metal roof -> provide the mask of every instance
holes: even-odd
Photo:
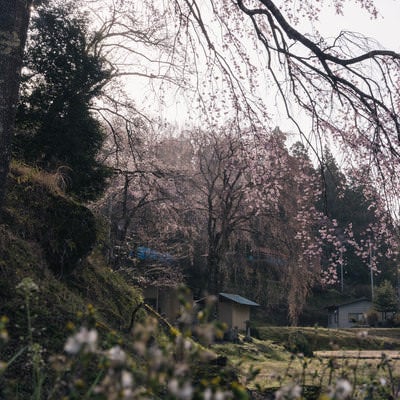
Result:
[[[330,305],[325,307],[325,309],[332,310],[332,309],[336,309],[340,307],[350,305],[354,303],[365,302],[369,302],[373,303],[368,298],[364,297],[362,298],[357,299],[350,301],[348,301],[343,303]]]
[[[235,294],[223,293],[219,293],[219,297],[220,296],[227,299],[239,304],[250,306],[260,306],[260,305],[254,302],[239,295]]]

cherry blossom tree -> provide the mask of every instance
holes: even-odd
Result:
[[[205,237],[205,248],[207,264],[206,271],[207,275],[208,291],[213,294],[220,292],[222,288],[222,269],[226,254],[230,245],[230,240],[234,234],[244,230],[244,228],[254,212],[246,207],[246,197],[250,182],[246,174],[248,167],[244,158],[246,150],[240,137],[228,127],[224,130],[209,132],[195,132],[192,137],[196,150],[194,161],[197,168],[192,178],[193,191],[190,200],[196,212],[203,216],[203,226]]]
[[[259,246],[268,266],[272,266],[275,270],[272,278],[279,282],[280,294],[280,303],[287,307],[289,323],[296,325],[312,287],[320,280],[321,267],[320,263],[321,253],[316,228],[319,224],[321,216],[315,205],[321,193],[319,189],[314,169],[310,160],[305,152],[295,151],[293,156],[287,149],[285,144],[286,136],[277,129],[268,140],[271,150],[270,157],[276,165],[273,169],[279,170],[280,174],[275,181],[275,201],[266,203],[260,210],[260,219],[262,223],[260,232],[262,240],[256,240],[254,250],[258,252],[257,247]],[[261,280],[258,284],[253,279],[253,286],[258,288],[264,284],[263,271],[257,271]],[[268,303],[267,298],[269,293],[264,293],[265,298],[264,302]],[[265,172],[261,175],[265,178]]]
[[[189,183],[189,192],[185,194],[186,202],[193,212],[197,227],[195,246],[197,255],[194,266],[199,283],[198,269],[203,269],[203,275],[207,277],[205,286],[210,293],[217,293],[222,290],[238,290],[264,303],[268,297],[265,293],[266,280],[273,275],[288,295],[285,299],[279,298],[288,307],[291,322],[295,324],[310,290],[319,275],[319,252],[314,248],[312,227],[315,220],[313,204],[318,193],[313,186],[315,182],[309,173],[311,165],[310,160],[301,160],[290,156],[285,146],[285,136],[278,130],[271,134],[260,132],[255,139],[249,132],[236,132],[236,123],[222,129],[209,132],[199,131],[192,132],[191,137],[195,151],[192,163],[194,168]],[[254,254],[279,260],[279,268],[270,263],[254,261]]]
[[[104,215],[109,223],[109,259],[116,269],[120,267],[127,261],[126,256],[138,246],[145,246],[173,254],[176,259],[187,257],[188,250],[183,238],[191,237],[189,233],[183,232],[191,226],[181,221],[185,212],[181,204],[184,198],[186,177],[190,175],[192,151],[190,141],[176,137],[169,137],[166,133],[162,135],[154,134],[148,126],[136,120],[135,124],[130,123],[124,118],[114,118],[111,122],[109,130],[110,135],[104,151],[104,161],[113,167],[114,175],[104,197],[91,207]]]
[[[372,185],[365,182],[362,171],[340,171],[335,159],[329,151],[325,151],[323,168],[325,180],[322,184],[324,195],[319,205],[319,209],[324,211],[331,222],[321,229],[321,237],[325,242],[324,249],[329,248],[328,255],[323,261],[325,265],[329,263],[336,271],[332,271],[336,277],[332,280],[339,280],[341,284],[341,292],[345,289],[345,282],[350,283],[367,284],[370,280],[371,273],[375,274],[379,272],[388,273],[396,259],[397,243],[395,228],[378,192],[374,189]]]

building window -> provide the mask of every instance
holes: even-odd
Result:
[[[348,313],[348,322],[355,323],[364,323],[365,321],[365,317],[364,313]]]

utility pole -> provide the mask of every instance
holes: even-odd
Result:
[[[374,280],[373,276],[372,259],[372,254],[371,243],[369,243],[369,260],[370,272],[371,290],[371,299],[373,302],[374,298]]]
[[[340,257],[339,261],[340,263],[341,281],[341,293],[343,293],[344,289],[344,280],[343,263],[343,252],[341,248],[340,250]]]

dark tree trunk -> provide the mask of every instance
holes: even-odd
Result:
[[[0,0],[0,216],[3,206],[7,177],[11,156],[11,146],[14,130],[14,126],[20,79],[22,64],[23,52],[26,40],[31,7],[34,0]]]
[[[207,260],[207,271],[208,275],[207,279],[208,285],[207,284],[208,294],[218,295],[220,289],[219,281],[220,281],[219,277],[220,269],[220,257],[212,246],[209,246],[209,254]]]

